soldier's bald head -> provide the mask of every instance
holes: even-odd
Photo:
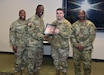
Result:
[[[81,13],[82,13],[86,14],[85,10],[81,9],[79,11],[78,9],[78,14]]]

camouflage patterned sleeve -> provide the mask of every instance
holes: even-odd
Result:
[[[42,19],[42,22],[41,27],[36,27],[38,28],[37,35],[39,40],[43,39],[44,37],[44,21]]]
[[[28,34],[35,39],[40,40],[43,38],[43,27],[41,30],[41,27],[35,26],[33,21],[29,20],[28,21]]]
[[[34,39],[41,40],[43,38],[43,34],[34,30],[33,31],[29,31],[29,33]],[[37,28],[37,30],[38,30],[38,29]]]
[[[72,27],[70,22],[66,22],[68,23],[64,23],[66,24],[64,29],[60,30],[59,28],[60,33],[58,34],[65,38],[69,38],[71,35],[72,31]]]
[[[9,35],[9,40],[11,45],[15,45],[16,44],[15,39],[16,41],[16,34],[15,23],[14,23],[10,26]]]
[[[36,33],[37,39],[39,40],[43,39],[44,36],[43,31],[44,27],[43,26],[41,27],[36,27],[37,30],[35,31]],[[34,34],[33,33],[33,35],[34,35]]]
[[[85,47],[89,44],[92,44],[95,38],[96,34],[96,28],[94,24],[92,22],[90,29],[90,35],[88,39],[84,42],[81,42],[81,44],[84,48]]]
[[[70,38],[71,42],[75,47],[78,43],[76,40],[75,33],[75,28],[74,30],[75,26],[74,28],[75,24],[76,23],[72,24],[72,34]]]

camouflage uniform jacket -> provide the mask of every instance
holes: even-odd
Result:
[[[36,15],[32,16],[32,17],[28,19],[28,23],[27,36],[28,44],[26,45],[30,46],[41,47],[43,44],[43,40],[44,34],[43,36],[44,27],[44,23],[43,19],[39,17]]]
[[[75,47],[77,43],[79,43],[83,46],[85,50],[88,50],[93,48],[93,44],[92,46],[93,42],[94,38],[95,38],[96,32],[96,27],[95,26],[91,21],[87,20],[86,19],[85,23],[81,23],[80,21],[75,21],[77,22],[73,23],[72,28],[73,32],[72,33],[72,37],[71,38],[73,46]]]
[[[25,35],[26,25],[26,21],[24,21],[19,19],[15,21],[15,23],[14,21],[10,27],[10,32],[9,36],[10,42],[11,45],[22,46],[26,45],[25,44]]]
[[[59,34],[54,34],[52,37],[51,45],[54,47],[60,48],[64,49],[69,48],[69,41],[68,40],[70,36],[72,31],[71,28],[72,27],[70,22],[65,19],[62,19],[59,23],[58,20],[56,20],[51,24],[56,25],[56,28],[59,29]]]

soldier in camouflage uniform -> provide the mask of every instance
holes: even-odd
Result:
[[[25,36],[26,23],[27,25],[26,18],[26,12],[24,10],[20,10],[19,13],[19,19],[13,22],[11,26],[10,27],[10,34],[9,35],[10,43],[14,52],[16,56],[15,69],[15,75],[20,75],[20,71],[22,70],[22,66],[26,64],[26,62],[27,58],[26,60],[27,54],[27,50],[25,49],[26,47],[25,42],[25,38],[26,34]]]
[[[78,16],[79,20],[74,23],[73,22],[72,29],[73,30],[71,39],[73,47],[73,57],[75,69],[75,75],[81,75],[81,68],[80,64],[81,66],[81,61],[83,61],[83,65],[84,73],[83,75],[90,75],[91,73],[91,57],[93,46],[93,42],[95,38],[96,32],[96,28],[94,24],[90,21],[86,19],[85,12],[84,10],[79,10],[78,12]]]
[[[52,24],[52,25],[56,25],[56,29],[53,31],[52,29],[53,36],[52,34],[51,40],[53,41],[50,42],[52,50],[51,49],[51,54],[54,61],[54,65],[56,70],[56,74],[54,75],[60,75],[61,71],[62,73],[62,75],[66,75],[67,69],[68,68],[67,59],[69,55],[69,41],[68,40],[70,35],[72,31],[71,30],[71,23],[64,18],[64,12],[62,8],[58,8],[56,11],[56,14],[57,20],[55,20]]]
[[[43,40],[44,34],[43,36],[44,26],[44,22],[42,18],[43,17],[44,9],[43,5],[38,5],[36,9],[36,14],[29,18],[27,22],[28,22],[27,38],[28,42],[27,46],[28,52],[28,67],[29,75],[33,75],[35,72],[35,75],[39,75],[39,70],[42,63],[43,57]]]

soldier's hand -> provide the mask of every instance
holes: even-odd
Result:
[[[80,44],[79,49],[81,52],[83,49],[83,48]]]
[[[59,34],[59,29],[56,28],[54,32],[56,33],[54,34]]]
[[[28,23],[28,26],[31,27],[32,25],[32,23]]]
[[[44,40],[48,38],[50,36],[46,34],[44,36]]]
[[[79,42],[76,46],[76,48],[80,50],[81,52],[83,49],[83,45],[82,47],[80,43]]]
[[[17,46],[13,45],[13,51],[16,52],[17,52]]]

